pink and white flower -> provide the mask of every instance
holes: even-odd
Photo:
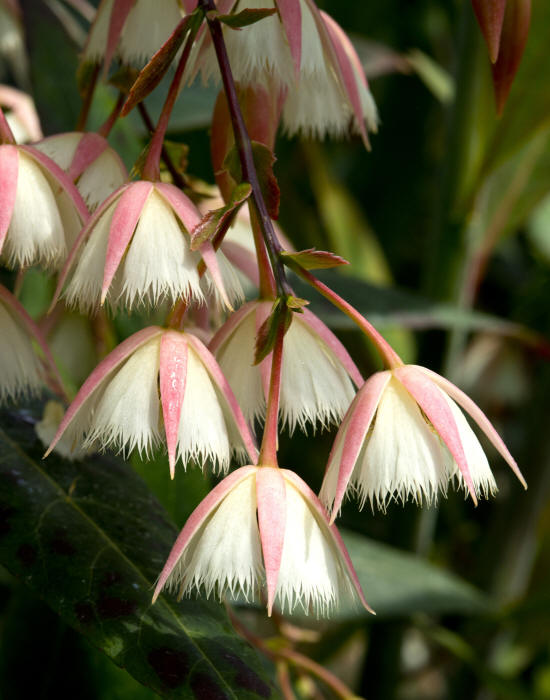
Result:
[[[369,609],[344,544],[335,526],[329,524],[325,510],[313,492],[294,472],[271,467],[245,466],[232,473],[216,486],[193,512],[176,541],[157,583],[153,600],[157,598],[163,588],[178,592],[180,597],[196,590],[221,597],[226,593],[233,596],[240,593],[249,598],[265,590],[269,615],[274,605],[285,611],[291,611],[298,606],[306,613],[314,612],[324,614],[335,608],[342,597],[356,595],[364,606]]]
[[[159,182],[139,181],[126,184],[114,192],[97,210],[79,236],[69,255],[59,280],[56,299],[66,283],[65,296],[69,304],[77,306],[84,310],[94,310],[107,300],[113,308],[120,304],[130,309],[141,304],[154,305],[165,300],[173,304],[180,299],[202,301],[203,297],[197,267],[202,257],[213,280],[226,304],[230,306],[230,300],[239,299],[242,293],[240,286],[225,288],[215,251],[209,242],[202,245],[199,252],[191,251],[189,233],[200,220],[200,214],[189,198],[173,185]]]
[[[363,382],[361,375],[344,347],[332,332],[313,314],[305,308],[304,314],[295,314],[284,340],[280,401],[280,413],[283,423],[288,425],[291,432],[298,424],[304,431],[309,422],[314,426],[318,421],[324,427],[341,419],[354,397],[354,384],[359,387]],[[271,354],[258,365],[253,365],[257,332],[271,311],[272,302],[248,302],[231,316],[214,337],[209,346],[220,364],[248,420],[252,420],[264,417],[271,373]]]
[[[184,465],[191,459],[202,465],[210,459],[215,470],[226,471],[229,467],[232,454],[255,459],[257,453],[255,444],[233,394],[213,356],[195,335],[150,326],[136,333],[123,342],[100,363],[83,385],[68,410],[48,451],[52,450],[62,436],[67,436],[76,444],[83,443],[83,448],[113,448],[129,452],[134,449],[146,454],[163,440],[167,446],[170,469],[173,478],[176,460],[181,459]]]
[[[392,500],[434,501],[441,490],[445,494],[449,481],[455,481],[469,493],[475,504],[480,496],[487,497],[496,491],[496,484],[483,449],[459,407],[466,411],[509,465],[525,488],[526,484],[515,461],[491,423],[475,403],[453,384],[430,370],[417,366],[401,366],[371,376],[357,394],[346,415],[334,442],[320,494],[321,501],[332,511],[332,521],[336,517],[345,495],[351,491],[358,495],[362,507],[367,500],[383,509]]]
[[[29,393],[35,393],[47,383],[48,375],[55,381],[56,388],[62,385],[56,366],[47,344],[40,330],[16,298],[4,287],[0,284],[0,355],[2,359],[0,366],[0,404],[7,399],[16,399]],[[41,351],[42,358],[38,356],[33,345],[33,341]]]
[[[181,2],[177,0],[114,0],[102,0],[91,28],[83,55],[84,61],[99,63],[103,61],[107,71],[115,55],[119,57],[122,62],[142,67],[166,40],[184,15]]]
[[[300,132],[321,137],[327,134],[341,136],[351,129],[360,134],[368,144],[367,130],[375,131],[378,121],[376,107],[368,86],[360,61],[351,43],[343,31],[332,18],[320,11],[312,0],[249,0],[246,6],[255,9],[273,6],[279,12],[249,26],[236,31],[224,26],[223,31],[234,79],[244,85],[255,84],[266,87],[277,101],[280,95],[285,100],[282,117],[285,128],[291,134]],[[205,82],[211,79],[219,82],[219,71],[209,35],[205,32],[198,41],[188,71],[190,81],[200,74]],[[221,12],[229,12],[237,5],[235,0],[217,3]]]
[[[46,267],[57,268],[63,261],[89,215],[85,204],[77,189],[64,172],[48,157],[31,146],[21,146],[5,143],[0,146],[0,254],[9,267],[25,267],[37,264]]]
[[[95,133],[69,132],[48,137],[34,144],[34,147],[52,159],[68,176],[76,185],[91,212],[113,192],[127,181],[128,175],[125,166],[116,151],[110,147],[106,139]]]

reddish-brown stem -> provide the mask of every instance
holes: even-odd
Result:
[[[392,369],[403,365],[403,361],[377,330],[351,305],[326,285],[305,269],[296,267],[295,271],[314,288],[334,305],[350,318],[375,345],[387,367]]]
[[[119,95],[113,109],[107,119],[104,123],[98,130],[98,134],[106,138],[108,137],[120,114],[123,105],[125,101],[126,97],[123,93],[119,93]]]
[[[181,189],[183,189],[188,185],[182,174],[178,171],[171,158],[165,146],[163,144],[161,151],[161,156],[164,163],[172,178],[174,184]],[[137,108],[139,113],[145,126],[151,135],[154,133],[155,128],[147,109],[143,102],[139,102]]]
[[[282,660],[293,666],[314,676],[320,680],[332,690],[336,696],[342,700],[351,700],[358,697],[349,688],[332,673],[308,657],[291,649],[285,648],[272,649],[266,644],[264,640],[255,635],[243,625],[230,608],[226,605],[231,622],[236,630],[255,647],[269,658],[275,661]]]
[[[143,178],[155,181],[160,180],[160,170],[159,166],[166,132],[172,111],[179,92],[180,86],[196,32],[191,30],[185,44],[164,104],[150,145],[147,157],[142,173]]]
[[[292,295],[292,291],[286,277],[284,266],[279,258],[279,254],[282,250],[274,230],[261,189],[254,161],[252,146],[239,103],[236,89],[219,20],[216,17],[216,7],[213,0],[199,0],[199,6],[204,10],[218,62],[233,128],[235,143],[239,157],[243,180],[251,184],[253,205],[256,210],[258,221],[268,252],[273,274],[277,284],[278,296],[285,296]]]
[[[281,381],[283,354],[285,327],[285,318],[283,314],[280,320],[272,355],[272,363],[264,429],[258,464],[263,466],[278,467],[277,457],[278,439],[278,419]]]
[[[75,128],[75,131],[84,131],[86,126],[93,98],[95,91],[100,70],[99,63],[94,67],[92,75],[88,84],[86,92],[83,98],[83,102]]]

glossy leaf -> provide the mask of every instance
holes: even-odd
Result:
[[[221,607],[215,603],[202,600],[187,600],[178,604],[173,597],[162,597],[155,606],[151,606],[152,586],[178,533],[166,514],[144,484],[123,461],[97,456],[82,462],[69,462],[54,455],[42,462],[43,448],[33,434],[39,408],[30,410],[5,410],[0,416],[0,561],[13,573],[39,594],[61,617],[137,679],[162,696],[206,698],[266,698],[274,696],[271,684],[258,657],[233,631]]]
[[[242,183],[234,189],[228,204],[220,208],[208,211],[191,233],[191,250],[197,250],[206,241],[216,239],[223,236],[233,221],[240,207],[248,198],[252,191],[251,187],[249,183]]]

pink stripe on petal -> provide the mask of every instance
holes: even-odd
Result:
[[[104,379],[137,349],[157,335],[164,331],[158,326],[151,326],[135,333],[120,344],[106,357],[100,362],[83,384],[67,411],[59,426],[58,430],[44,457],[48,456],[85,402]]]
[[[356,73],[353,66],[352,57],[356,57],[355,65],[359,67],[359,75],[363,76],[363,70],[359,61],[356,56],[355,51],[347,36],[340,26],[325,12],[321,11],[321,15],[323,20],[335,54],[343,86],[348,99],[357,120],[361,135],[366,144],[368,144],[368,140],[357,82]]]
[[[179,427],[186,386],[188,359],[188,347],[185,334],[174,331],[166,331],[162,337],[160,347],[160,369],[159,373],[160,391],[171,479],[174,478]]]
[[[330,522],[333,523],[339,511],[358,457],[379,404],[379,402],[386,387],[391,378],[391,372],[387,371],[374,374],[367,380],[352,403],[344,420],[348,423],[340,428],[328,460],[329,468],[335,452],[340,445],[341,440],[344,440],[344,445],[340,459],[337,484]]]
[[[477,506],[477,499],[468,464],[456,422],[449,406],[432,380],[413,366],[404,366],[394,370],[394,375],[404,386],[418,404],[434,427],[456,462],[462,474],[473,501]]]
[[[303,309],[303,314],[301,317],[297,316],[298,322],[304,322],[311,327],[336,356],[343,366],[357,387],[361,387],[364,382],[363,377],[344,346],[334,334],[317,316],[307,309]]]
[[[130,185],[126,183],[112,193],[97,209],[78,235],[68,255],[58,279],[57,286],[48,313],[53,309],[61,293],[62,289],[74,263],[82,247],[91,233],[98,220],[108,208]]]
[[[275,0],[279,11],[283,27],[287,37],[294,65],[295,79],[299,81],[299,76],[301,64],[302,42],[302,22],[300,0]]]
[[[75,180],[107,149],[108,144],[105,138],[95,133],[84,133],[78,144],[67,173],[71,180]]]
[[[254,311],[258,303],[255,300],[244,304],[235,312],[230,315],[228,319],[216,333],[210,341],[208,347],[211,353],[215,354],[227,339],[248,314]]]
[[[189,234],[201,220],[201,215],[197,208],[189,198],[175,186],[167,183],[155,183],[155,188],[161,195],[172,207],[177,216],[183,224]]]
[[[239,431],[245,447],[252,461],[256,463],[258,452],[256,445],[240,407],[230,386],[215,358],[205,345],[195,336],[191,334],[187,334],[187,341],[197,353],[211,377],[227,402],[233,418]]]
[[[515,460],[509,451],[504,442],[490,421],[481,409],[477,406],[473,400],[451,382],[445,378],[430,370],[419,366],[414,367],[427,376],[432,380],[445,392],[463,409],[468,413],[484,433],[491,443],[508,464],[524,487],[527,488],[527,484]]]
[[[0,146],[0,253],[2,249],[10,224],[15,204],[18,178],[19,162],[19,155],[17,147],[13,145],[5,144]]]
[[[229,492],[245,479],[250,477],[252,473],[257,472],[259,468],[252,466],[244,466],[231,473],[216,486],[211,491],[200,503],[187,520],[174,545],[159,577],[153,596],[154,603],[190,541],[210,514],[220,503]]]
[[[54,177],[57,182],[70,198],[75,206],[84,224],[90,219],[90,214],[86,205],[80,193],[75,185],[68,175],[49,157],[32,146],[23,145],[18,147],[23,151],[30,156],[48,171],[49,174]]]
[[[263,467],[258,470],[256,477],[256,491],[259,529],[266,574],[267,590],[268,597],[267,602],[268,615],[271,616],[274,601],[277,587],[277,583],[282,557],[286,525],[286,489],[283,477],[278,468]]]
[[[107,73],[114,55],[124,25],[128,15],[137,0],[114,0],[110,18],[108,34],[104,60],[104,73]]]
[[[210,241],[207,241],[200,246],[199,251],[204,262],[220,295],[224,305],[228,310],[233,311],[233,308],[228,298],[215,251]]]
[[[131,240],[147,199],[153,187],[153,182],[139,181],[130,184],[123,193],[114,211],[110,227],[106,256],[102,289],[101,302],[103,304],[118,267]]]
[[[347,549],[335,525],[330,525],[326,510],[315,494],[303,480],[295,473],[286,469],[281,470],[285,480],[290,481],[297,489],[318,515],[321,522],[327,529],[327,534],[329,534],[343,559],[348,573],[361,602],[368,611],[375,614],[371,607],[367,603]]]

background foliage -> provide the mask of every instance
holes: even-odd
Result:
[[[549,394],[550,280],[550,55],[547,47],[550,7],[546,0],[535,0],[527,49],[502,118],[496,118],[486,50],[468,1],[432,0],[345,3],[329,0],[318,3],[351,32],[368,72],[382,122],[368,154],[358,141],[316,143],[278,137],[276,173],[282,192],[280,224],[297,248],[328,248],[351,260],[350,268],[326,277],[385,333],[404,358],[443,372],[470,393],[499,428],[530,484],[525,494],[496,453],[488,451],[500,489],[498,497],[475,508],[455,492],[431,509],[393,504],[384,515],[346,505],[340,522],[375,618],[342,608],[332,621],[295,620],[313,633],[298,648],[338,673],[360,696],[385,699],[550,698],[550,506]],[[223,609],[217,603],[170,601],[150,608],[150,589],[178,529],[210,485],[193,469],[170,483],[164,455],[145,465],[134,455],[128,464],[108,456],[73,465],[53,457],[44,463],[31,426],[39,414],[37,405],[3,411],[0,435],[0,560],[5,566],[0,579],[0,685],[4,697],[151,698],[157,693],[171,697],[276,697],[273,667],[234,634]],[[55,11],[63,2],[22,1],[30,60],[31,87],[46,134],[73,129],[80,103],[74,78],[84,23]],[[188,172],[212,183],[207,128],[215,91],[190,89],[181,93],[169,138],[188,144]],[[333,435],[283,436],[280,460],[318,488]],[[377,368],[373,355],[341,317],[301,287],[317,312],[340,333],[365,375]],[[76,315],[71,327],[50,339],[66,376],[76,387],[96,360],[93,353],[77,368],[64,364],[63,343],[94,332]],[[112,140],[130,167],[144,146],[145,131],[132,114],[113,131]],[[43,312],[52,290],[39,272],[30,271],[20,295],[35,317]],[[113,101],[113,89],[103,85],[94,104],[90,128],[101,124]],[[141,317],[109,321],[113,345],[141,324]],[[261,635],[277,633],[250,610],[242,615]],[[309,685],[298,675],[294,678],[297,697],[309,697]],[[161,93],[149,97],[152,114],[159,112]],[[17,79],[7,66],[3,81]],[[2,270],[4,283],[14,279]]]

